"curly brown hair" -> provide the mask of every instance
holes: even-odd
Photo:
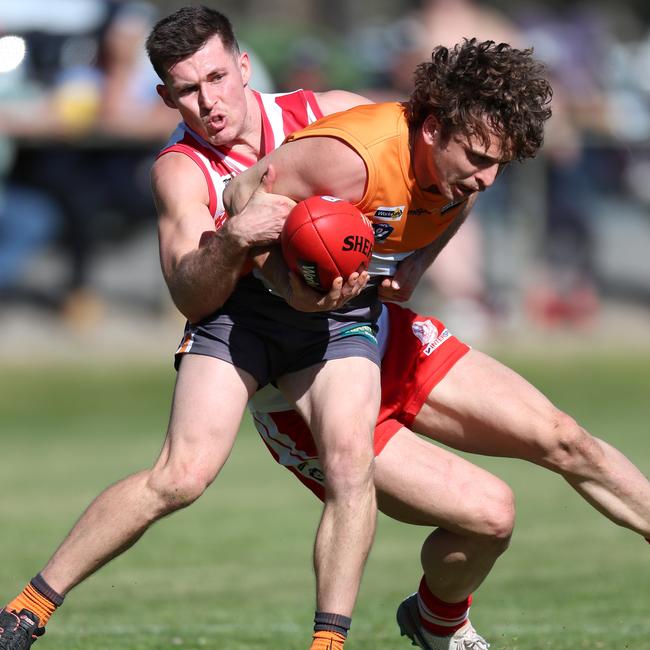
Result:
[[[551,115],[550,103],[552,96],[552,89],[547,79],[545,66],[532,57],[532,49],[518,50],[505,43],[497,44],[489,40],[480,42],[475,38],[467,39],[451,48],[439,46],[432,51],[431,62],[420,63],[415,72],[415,87],[405,108],[410,130],[418,129],[430,114],[435,116],[445,134],[460,132],[468,136],[478,137],[487,147],[490,132],[497,134],[512,153],[513,159],[521,160],[534,157],[543,142],[544,123]]]

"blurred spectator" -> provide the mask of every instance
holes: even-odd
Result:
[[[306,36],[295,41],[288,49],[287,62],[280,85],[284,92],[302,88],[319,92],[330,90],[332,86],[329,80],[327,68],[330,54],[324,43],[314,36]]]
[[[99,241],[132,233],[135,224],[153,221],[155,213],[149,186],[149,165],[156,151],[173,129],[177,120],[174,112],[163,105],[155,91],[157,80],[146,58],[143,44],[156,13],[150,5],[140,2],[91,1],[82,4],[95,6],[94,22],[86,24],[84,34],[74,33],[59,41],[57,63],[33,75],[44,83],[40,96],[25,112],[26,102],[17,101],[3,109],[5,133],[18,139],[20,154],[11,175],[10,181],[46,193],[61,207],[65,216],[65,240],[71,261],[70,276],[65,287],[62,306],[65,314],[73,323],[83,325],[94,321],[101,315],[102,303],[90,290],[89,267]],[[42,1],[40,19],[59,8],[57,2]],[[65,5],[80,3],[70,0]]]
[[[14,94],[6,93],[0,109],[0,130],[10,147],[17,143],[18,158],[6,169],[4,201],[0,203],[0,272],[14,283],[28,260],[28,248],[35,252],[55,236],[59,224],[70,266],[60,302],[62,312],[74,325],[90,325],[102,315],[103,303],[92,289],[90,273],[99,244],[132,235],[138,225],[151,226],[156,218],[148,177],[152,160],[177,125],[177,113],[165,106],[155,90],[159,81],[147,58],[144,43],[158,11],[151,2],[120,0],[24,0],[20,3],[0,3],[0,26],[26,38],[28,57],[20,69],[22,84],[13,84]],[[255,60],[252,86],[266,92],[272,91],[270,79],[263,65]],[[8,78],[0,72],[0,94]],[[32,88],[31,92],[16,92],[16,88]]]
[[[599,309],[599,301],[595,278],[594,233],[591,213],[595,195],[600,192],[596,171],[602,156],[611,156],[611,149],[598,149],[592,146],[610,135],[603,69],[611,43],[608,27],[596,9],[587,5],[565,7],[552,12],[540,5],[522,14],[521,23],[527,38],[535,48],[537,55],[548,64],[554,89],[553,117],[549,123],[544,151],[547,164],[546,220],[543,239],[544,263],[536,283],[530,289],[528,301],[531,316],[540,324],[548,326],[583,326],[591,324]]]
[[[45,193],[34,188],[24,187],[8,181],[8,174],[15,160],[15,148],[11,140],[0,133],[0,299],[4,302],[20,293],[25,273],[31,260],[56,237],[61,224],[61,214],[55,201]],[[0,100],[2,104],[15,101],[28,102],[33,98],[37,91],[26,77],[24,62],[27,52],[24,39],[11,35],[3,35],[0,31]]]
[[[15,297],[20,293],[23,276],[34,256],[54,240],[58,232],[62,216],[58,207],[47,195],[32,188],[26,188],[8,183],[4,188],[0,189],[0,300],[4,301]]]

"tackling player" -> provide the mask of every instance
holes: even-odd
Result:
[[[320,436],[320,444],[333,469],[327,476],[329,492],[314,547],[318,595],[317,626],[347,626],[366,557],[372,541],[376,511],[373,466],[372,434],[379,403],[379,356],[372,326],[381,308],[376,297],[343,304],[362,289],[366,278],[355,273],[344,284],[340,278],[326,297],[296,292],[295,301],[317,313],[298,312],[250,276],[238,281],[250,248],[275,241],[292,201],[257,191],[250,204],[224,222],[220,197],[226,176],[237,173],[281,141],[294,128],[305,126],[323,112],[333,112],[363,100],[344,92],[261,95],[249,88],[250,66],[247,54],[240,52],[227,18],[204,7],[186,7],[157,23],[147,41],[149,56],[164,83],[158,89],[164,101],[179,110],[183,120],[179,136],[155,163],[152,176],[159,217],[160,250],[163,273],[175,303],[193,324],[210,325],[210,353],[203,353],[198,335],[188,345],[178,373],[166,441],[154,466],[113,484],[94,500],[44,568],[0,614],[0,647],[14,650],[29,647],[67,591],[136,542],[154,521],[195,501],[216,477],[230,453],[247,401],[259,385],[277,377]],[[270,338],[283,350],[267,355]],[[342,379],[357,377],[348,388]]]

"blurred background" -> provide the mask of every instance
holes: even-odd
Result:
[[[650,5],[639,0],[603,2],[436,0],[366,0],[353,3],[342,0],[228,0],[204,3],[229,15],[243,47],[253,55],[254,87],[262,91],[350,89],[381,101],[407,98],[414,68],[438,44],[450,44],[471,36],[535,48],[536,55],[548,64],[556,94],[543,152],[535,161],[512,165],[494,187],[481,198],[473,215],[426,276],[412,302],[415,308],[441,316],[453,331],[473,345],[525,340],[546,345],[551,337],[579,344],[613,340],[650,349],[650,74]],[[149,190],[149,166],[177,122],[177,113],[165,107],[154,91],[157,81],[142,47],[153,21],[187,2],[89,0],[12,0],[0,3],[0,355],[95,353],[152,353],[159,359],[172,352],[183,322],[169,300],[158,266],[155,212]]]

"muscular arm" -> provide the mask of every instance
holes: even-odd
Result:
[[[249,169],[232,180],[224,193],[224,202],[228,211],[237,212],[246,204],[270,165],[275,169],[276,176],[273,191],[297,201],[319,194],[336,196],[354,203],[358,202],[363,196],[367,175],[365,164],[360,156],[352,149],[341,141],[330,137],[308,137],[287,143],[270,153]]]
[[[354,202],[358,201],[363,194],[367,177],[365,164],[360,156],[344,143],[334,138],[314,137],[296,141],[283,145],[263,158],[253,167],[231,181],[224,194],[224,201],[228,211],[235,210],[245,204],[271,163],[275,169],[277,179],[272,187],[274,192],[288,196],[297,201],[319,194],[330,194]],[[349,109],[354,106],[372,103],[367,97],[346,91],[335,90],[314,94],[324,115]]]
[[[230,218],[217,233],[208,208],[208,195],[204,177],[195,163],[182,154],[170,153],[157,160],[152,171],[153,190],[159,216],[159,232],[161,264],[164,277],[175,305],[192,322],[202,319],[223,305],[232,292],[251,247],[264,245],[275,241],[281,227],[280,215],[291,207],[291,203],[275,195],[259,196],[249,204],[250,199],[260,186],[268,164],[246,173],[244,189],[237,192],[239,199],[229,207],[228,213],[237,217]],[[369,102],[366,98],[346,91],[337,90],[315,94],[322,112],[328,114]],[[305,198],[315,193],[305,189]],[[243,181],[236,180],[232,182],[237,186]],[[339,142],[338,146],[350,150]],[[364,178],[365,185],[365,168],[362,163]]]
[[[231,181],[224,194],[224,203],[231,210],[237,210],[245,203],[261,177],[271,165],[276,179],[273,187],[274,191],[288,196],[297,201],[319,194],[334,195],[355,203],[361,199],[365,190],[367,174],[365,164],[358,154],[341,141],[326,137],[313,137],[287,143],[264,158],[253,167]],[[317,311],[337,308],[356,295],[362,290],[368,279],[367,273],[353,274],[345,281],[338,279],[325,297],[309,288],[301,280],[291,275],[276,246],[257,255],[254,260],[256,265],[291,306],[302,311]]]
[[[175,305],[192,323],[200,320],[222,306],[233,290],[251,247],[268,243],[276,239],[284,218],[293,203],[282,197],[253,191],[254,200],[241,206],[240,210],[217,231],[208,208],[208,191],[203,174],[193,161],[181,154],[170,153],[157,160],[152,170],[152,186],[159,217],[158,224],[160,253],[162,272]]]

